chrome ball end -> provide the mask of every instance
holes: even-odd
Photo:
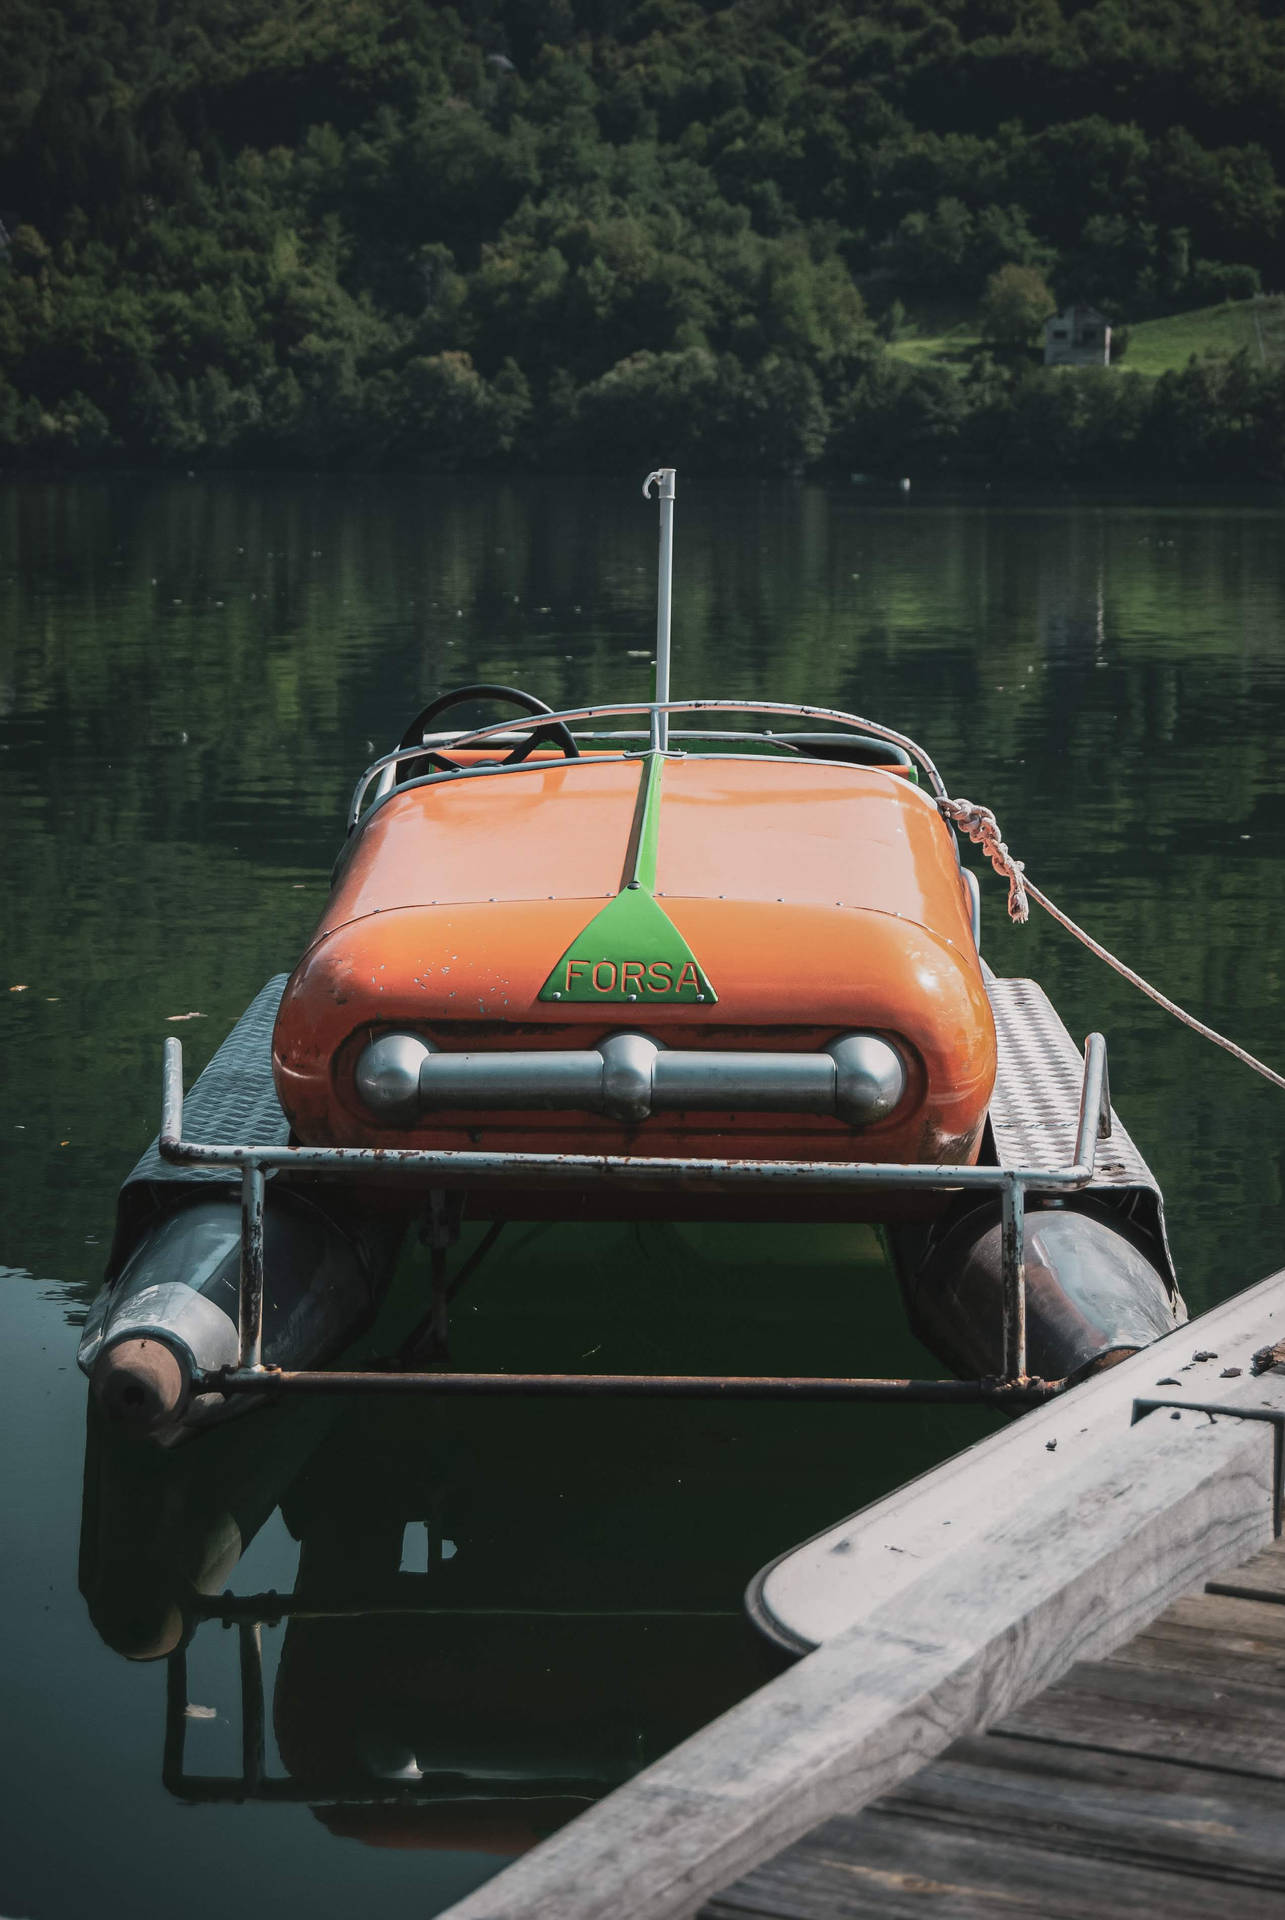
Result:
[[[418,1035],[405,1033],[388,1033],[367,1046],[358,1061],[355,1077],[358,1094],[366,1106],[377,1115],[391,1119],[412,1119],[419,1109],[420,1071],[423,1063],[436,1049]]]
[[[851,1034],[833,1042],[827,1049],[836,1065],[836,1113],[851,1125],[869,1125],[890,1116],[905,1095],[908,1079],[901,1055],[889,1042],[871,1034]]]

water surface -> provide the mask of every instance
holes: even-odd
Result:
[[[180,1465],[88,1449],[74,1329],[99,1279],[117,1185],[155,1128],[161,1036],[182,1034],[190,1081],[265,978],[291,964],[321,907],[353,777],[433,692],[464,680],[512,681],[558,705],[648,692],[656,527],[635,486],[218,479],[8,484],[0,493],[0,775],[9,884],[0,947],[3,1220],[5,1554],[0,1560],[1,1912],[75,1920],[107,1889],[143,1920],[224,1918],[230,1889],[248,1920],[297,1900],[321,1920],[370,1900],[388,1917],[431,1912],[763,1676],[765,1657],[737,1612],[743,1582],[763,1559],[984,1431],[986,1416],[935,1409],[628,1407],[306,1408],[255,1419]],[[1280,501],[935,501],[805,487],[711,489],[682,481],[676,566],[675,690],[834,703],[903,728],[928,744],[954,792],[990,804],[1032,874],[1069,912],[1175,997],[1280,1064],[1282,1033],[1280,747],[1285,709],[1285,561]],[[626,1354],[644,1365],[706,1366],[758,1344],[804,1370],[923,1368],[859,1232],[799,1251],[777,1233],[721,1242],[607,1229],[584,1239],[573,1271],[548,1233],[513,1237],[461,1321],[462,1358]],[[996,969],[1040,977],[1075,1034],[1107,1032],[1115,1101],[1164,1185],[1184,1292],[1197,1311],[1280,1264],[1282,1096],[1171,1023],[1046,922],[1010,930],[995,882],[984,888],[984,945]],[[165,1599],[174,1569],[242,1597],[192,1632],[184,1672],[152,1655],[190,1628]],[[241,1688],[263,1659],[267,1785],[242,1798]],[[266,1590],[296,1594],[300,1618],[254,1633]],[[478,1789],[525,1781],[497,1813]]]

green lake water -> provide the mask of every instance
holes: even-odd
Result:
[[[656,517],[632,477],[618,484],[212,479],[0,486],[0,775],[8,881],[0,937],[4,1549],[0,1564],[0,1911],[12,1920],[69,1920],[117,1906],[144,1920],[274,1916],[287,1903],[323,1920],[368,1901],[387,1920],[435,1913],[522,1847],[765,1677],[772,1663],[738,1613],[743,1583],[763,1560],[986,1431],[990,1416],[945,1409],[492,1404],[307,1407],[254,1416],[169,1458],[89,1445],[75,1331],[101,1275],[117,1186],[156,1128],[162,1036],[182,1035],[189,1083],[264,980],[291,965],[321,908],[353,778],[433,692],[471,679],[518,683],[555,706],[648,693]],[[1279,1066],[1285,1058],[1280,751],[1285,724],[1285,545],[1281,499],[1024,501],[880,495],[857,489],[701,487],[679,475],[674,690],[838,704],[921,738],[955,792],[995,807],[1009,843],[1055,900],[1168,993]],[[458,1356],[469,1364],[786,1365],[816,1372],[925,1370],[861,1231],[788,1232],[512,1231],[472,1288]],[[1281,1265],[1283,1097],[1157,1011],[1045,920],[1009,929],[1001,884],[983,875],[983,946],[997,971],[1038,976],[1075,1034],[1106,1031],[1115,1104],[1163,1183],[1183,1290],[1194,1313]],[[174,1599],[193,1574],[244,1599],[227,1617],[271,1619],[268,1591],[297,1596],[288,1624],[194,1624]],[[261,1666],[266,1780],[241,1790],[243,1681],[252,1725]],[[187,1634],[186,1665],[153,1657]],[[424,1272],[413,1257],[398,1282],[409,1298]]]

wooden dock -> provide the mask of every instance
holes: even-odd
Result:
[[[1160,1920],[1195,1920],[1233,1897],[1238,1920],[1285,1913],[1285,1555],[1276,1544],[1285,1415],[1285,1270],[1021,1419],[784,1556],[750,1590],[753,1615],[803,1658],[449,1910],[453,1920],[831,1920],[930,1913],[941,1920],[1008,1914],[1054,1920],[1142,1913]]]
[[[851,1816],[834,1817],[702,1907],[701,1920],[1021,1920],[1100,1920],[1141,1914],[1165,1920],[1208,1920],[1233,1906],[1239,1920],[1267,1920],[1285,1913],[1285,1549],[1280,1542],[1172,1606],[1107,1659],[1079,1662],[1058,1682],[980,1735],[959,1740],[904,1784]]]

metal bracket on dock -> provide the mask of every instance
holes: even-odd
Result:
[[[1285,1504],[1285,1410],[1216,1403],[1191,1402],[1168,1398],[1138,1398],[1133,1401],[1130,1425],[1136,1425],[1143,1417],[1157,1410],[1167,1409],[1206,1414],[1214,1421],[1218,1416],[1269,1423],[1274,1429],[1273,1456],[1273,1520],[1274,1538],[1282,1537],[1283,1508]]]
[[[200,1143],[183,1140],[182,1043],[173,1035],[165,1040],[159,1154],[168,1163],[238,1171],[241,1177],[241,1241],[237,1366],[198,1376],[197,1392],[248,1393],[385,1391],[460,1394],[598,1395],[885,1400],[1027,1406],[1051,1397],[1066,1383],[1028,1376],[1026,1334],[1025,1201],[1027,1191],[1078,1191],[1093,1181],[1098,1140],[1111,1135],[1106,1040],[1096,1032],[1086,1039],[1073,1163],[1063,1167],[667,1158],[646,1156]],[[998,1380],[926,1380],[707,1375],[697,1376],[287,1370],[263,1365],[264,1211],[268,1173],[348,1179],[406,1177],[439,1187],[510,1185],[610,1186],[653,1193],[669,1190],[854,1192],[869,1189],[955,1192],[977,1189],[999,1191],[1002,1211],[1003,1377]]]

